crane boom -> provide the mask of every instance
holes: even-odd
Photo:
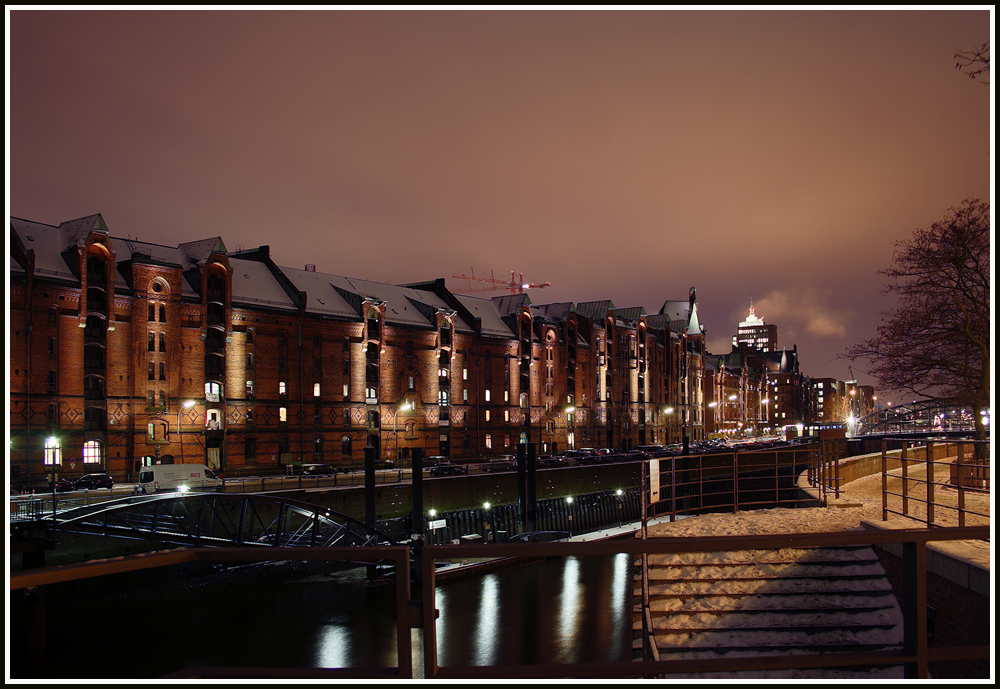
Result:
[[[526,289],[544,288],[550,286],[550,282],[539,283],[531,281],[524,283],[523,273],[518,273],[515,280],[515,272],[511,270],[509,279],[500,279],[496,278],[492,269],[489,270],[489,277],[475,274],[474,268],[470,268],[469,274],[456,273],[451,277],[470,281],[470,288],[465,292],[483,292],[500,291],[509,289],[511,294],[521,294]],[[479,282],[491,285],[488,287],[481,287],[475,288],[471,287],[471,282]]]

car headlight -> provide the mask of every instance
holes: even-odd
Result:
[[[179,486],[178,487],[178,491],[182,493],[186,492],[190,489],[185,485],[181,485]]]

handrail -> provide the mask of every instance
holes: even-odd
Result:
[[[882,445],[881,471],[882,475],[882,519],[887,520],[891,514],[923,522],[929,527],[935,527],[935,507],[957,511],[959,527],[965,526],[967,514],[989,519],[991,515],[966,509],[966,493],[990,493],[990,463],[976,461],[975,447],[985,441],[946,441],[924,440],[908,442],[921,442],[925,444],[923,459],[902,457],[899,478],[901,482],[900,493],[889,489],[888,481],[891,475],[888,468],[887,444],[890,439],[884,439]],[[935,500],[935,487],[954,488],[957,494],[957,506]],[[935,468],[939,466],[955,467],[954,481],[941,482],[935,479]],[[910,500],[925,506],[925,517],[921,518],[910,509]],[[911,476],[907,470],[912,466],[923,465],[925,478]],[[889,508],[889,496],[899,497],[901,504],[900,510]],[[935,445],[944,445],[944,457],[935,460]],[[966,486],[970,479],[982,482],[984,488]],[[923,486],[926,491],[926,498],[921,498],[913,491]],[[962,461],[968,453],[974,460],[968,463]],[[952,456],[948,447],[956,445],[956,454]]]
[[[838,532],[685,538],[681,537],[540,544],[504,544],[423,546],[421,561],[421,593],[426,619],[428,607],[433,607],[435,586],[434,560],[467,557],[542,557],[629,553],[642,555],[668,553],[903,543],[903,570],[908,573],[901,607],[904,617],[904,648],[902,652],[868,652],[845,654],[774,655],[704,660],[647,660],[631,663],[621,662],[478,667],[438,666],[434,631],[425,627],[424,671],[427,678],[452,679],[500,678],[611,677],[744,670],[787,669],[883,664],[904,664],[906,677],[926,678],[928,662],[948,659],[989,658],[990,646],[936,648],[931,654],[927,647],[927,593],[926,550],[928,542],[988,538],[991,529],[983,527]]]
[[[410,600],[410,547],[404,545],[318,548],[290,547],[262,549],[228,548],[190,548],[10,573],[10,591],[97,576],[191,562],[263,562],[282,560],[377,562],[391,559],[395,566],[397,645],[398,664],[394,677],[412,678],[410,627],[423,628],[425,677],[429,679],[489,678],[619,677],[716,671],[748,671],[866,665],[902,664],[908,678],[927,678],[929,661],[988,658],[992,649],[987,645],[927,649],[927,547],[930,542],[989,538],[989,526],[974,527],[727,536],[688,538],[679,537],[575,542],[415,546],[420,600]],[[617,554],[651,554],[828,546],[868,545],[903,543],[903,572],[907,572],[901,604],[904,620],[903,650],[836,654],[772,655],[716,659],[658,660],[653,642],[648,658],[642,661],[465,667],[437,665],[435,609],[435,560],[468,557],[540,557]],[[386,677],[387,668],[356,668],[325,672],[290,668],[192,668],[172,674],[172,678],[213,677]],[[652,629],[649,621],[644,621],[645,631]]]

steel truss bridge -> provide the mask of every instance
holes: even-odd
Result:
[[[171,495],[133,496],[59,512],[47,525],[58,530],[151,541],[181,546],[329,547],[394,545],[395,541],[383,533],[355,519],[325,508],[293,500],[261,494],[188,493]]]
[[[878,410],[859,419],[854,426],[854,435],[861,436],[905,433],[966,432],[974,430],[973,409],[964,408],[936,400],[922,400]]]

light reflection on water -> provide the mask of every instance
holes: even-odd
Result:
[[[438,665],[442,666],[631,660],[631,562],[627,553],[610,556],[549,558],[545,562],[495,573],[482,577],[459,579],[436,587]]]
[[[559,597],[558,620],[557,632],[559,642],[556,660],[560,662],[569,662],[575,654],[575,646],[574,642],[579,629],[580,605],[583,592],[583,586],[579,580],[579,562],[576,557],[568,557],[564,564],[562,576],[562,587]]]
[[[93,678],[152,678],[191,667],[396,667],[395,587],[333,582],[322,576],[301,581],[265,587],[195,604],[173,606],[154,615],[124,623],[109,618],[81,621],[82,627],[63,627],[48,644],[53,656],[38,677]],[[628,555],[621,555],[551,558],[543,562],[440,584],[436,587],[438,666],[456,666],[631,660],[631,563]],[[139,637],[145,647],[158,649],[157,654],[106,654],[108,648],[131,648]],[[413,632],[415,677],[422,676],[423,659],[419,632]],[[94,665],[93,658],[114,658],[112,663]]]

